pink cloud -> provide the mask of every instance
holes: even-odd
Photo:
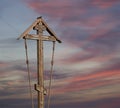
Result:
[[[66,58],[60,60],[59,62],[61,63],[65,63],[66,65],[70,64],[74,64],[77,63],[89,60],[94,57],[95,57],[95,53],[89,52],[85,53],[87,52],[81,51],[83,52],[79,52],[66,57]]]
[[[34,9],[34,10],[38,13],[46,15],[52,19],[53,18],[59,18],[60,20],[59,25],[61,28],[62,34],[64,39],[67,40],[72,47],[75,46],[78,48],[86,46],[91,42],[97,39],[101,39],[103,37],[109,37],[108,33],[114,29],[118,24],[118,21],[113,21],[113,19],[108,20],[110,15],[107,13],[103,15],[98,11],[98,13],[91,13],[91,10],[89,14],[89,11],[90,7],[94,7],[94,10],[97,6],[97,9],[100,8],[99,10],[102,9],[106,9],[111,7],[115,4],[119,2],[120,1],[108,0],[110,1],[101,0],[97,0],[83,1],[85,3],[82,3],[83,6],[81,7],[81,3],[78,8],[77,2],[76,2],[75,6],[73,1],[66,0],[64,1],[57,0],[47,1],[32,0],[28,2],[27,2],[30,8]],[[80,76],[72,78],[66,79],[67,83],[68,81],[69,83],[67,87],[64,87],[59,90],[56,87],[55,90],[57,92],[65,92],[74,91],[74,89],[79,90],[80,88],[82,89],[86,89],[98,87],[110,84],[114,84],[118,82],[115,80],[116,81],[109,80],[111,81],[104,81],[104,78],[111,78],[112,76],[117,77],[115,76],[120,76],[119,71],[115,70],[117,71],[111,71],[105,72],[107,71],[96,73],[91,74],[84,76]],[[85,51],[90,54],[86,55],[83,55],[86,53],[82,52],[75,53],[70,57],[71,56],[66,57],[67,59],[62,60],[63,64],[70,63],[76,63],[80,61],[88,60],[92,59],[99,62],[104,62],[108,61],[113,57],[112,55],[113,53],[110,55],[102,57],[96,57],[96,55],[103,51],[105,51],[101,49],[105,46],[99,47],[97,46],[98,49],[91,48],[88,46],[89,48]],[[82,35],[79,31],[78,33],[80,27],[85,27],[94,28],[88,31],[86,30],[88,29],[83,29],[90,35],[86,36],[85,40],[81,41],[79,37],[81,36],[82,38]],[[81,82],[83,83],[80,84],[79,86],[79,82]],[[86,5],[88,1],[88,5],[86,7]],[[96,44],[92,44],[95,46],[96,46]],[[89,80],[90,82],[88,83],[87,81]],[[103,79],[103,81],[100,80]],[[72,86],[72,88],[69,87]],[[71,28],[73,29],[68,29]],[[81,81],[86,81],[84,82]],[[97,81],[99,82],[94,82]],[[76,85],[74,84],[77,83]],[[83,18],[82,16],[83,14]]]
[[[119,70],[116,70],[112,71],[106,71],[95,73],[90,74],[81,76],[75,76],[71,78],[66,79],[66,80],[64,79],[65,82],[69,82],[67,83],[69,84],[62,87],[52,89],[54,90],[52,91],[57,94],[72,92],[75,91],[94,89],[97,87],[102,87],[111,85],[120,83],[120,80],[118,80],[118,77],[120,77],[120,73]],[[116,77],[116,79],[113,78]],[[105,80],[108,79],[110,80]]]
[[[85,43],[84,41],[80,42],[82,41],[78,42],[80,41],[76,42],[76,39],[74,43],[74,38],[73,40],[69,40],[68,36],[67,38],[70,42],[71,45],[74,46],[84,47],[85,46],[91,42],[97,39],[100,39],[104,37],[108,37],[108,38],[112,35],[108,33],[111,31],[119,25],[119,22],[117,21],[112,22],[112,21],[107,23],[103,22],[108,19],[104,19],[105,17],[101,20],[100,21],[99,23],[98,21],[98,27],[95,27],[97,28],[92,30],[93,34],[92,32],[85,40]],[[89,25],[91,23],[86,23],[86,25]],[[108,18],[107,16],[106,18]]]
[[[70,17],[71,17],[73,16],[69,16],[68,13],[65,17],[64,15],[65,22],[64,20],[59,23],[60,27],[71,27],[72,24],[72,27],[78,28],[76,27],[81,28],[84,30],[86,30],[86,32],[87,32],[93,29],[98,27],[106,21],[108,16],[106,15],[102,15],[89,17],[81,20],[82,19],[77,19],[75,18],[70,21],[69,22]],[[81,14],[86,12],[84,10],[79,10],[79,14],[80,12],[81,11]]]
[[[106,71],[95,73],[94,73],[80,77],[76,78],[77,77],[73,78],[73,81],[80,81],[84,80],[93,79],[95,78],[96,79],[110,77],[116,75],[120,75],[120,74],[119,70],[113,70],[115,71],[110,71],[104,72]]]
[[[102,24],[107,20],[105,19],[109,16],[105,15],[100,15],[96,16],[93,16],[89,18],[84,22],[86,23],[83,23],[83,26],[96,27],[100,26]]]
[[[63,1],[59,0],[45,1],[44,2],[36,0],[35,1],[33,0],[29,1],[27,1],[28,6],[33,9],[38,13],[42,14],[47,15],[52,18],[60,18],[60,19],[64,17],[65,19],[67,16],[67,19],[69,15],[70,17],[75,15],[76,14],[80,15],[80,14],[84,12],[81,8],[81,10],[76,9],[78,8],[74,6],[76,5],[72,5],[75,3],[73,1],[65,0],[66,1],[62,0]]]
[[[106,24],[102,26],[102,27],[97,29],[93,35],[88,38],[89,41],[91,41],[97,38],[99,38],[103,36],[107,36],[105,34],[112,30],[116,25],[116,22],[112,22],[107,24]]]
[[[51,16],[56,16],[54,15],[58,16],[58,17],[63,15],[65,11],[66,12],[68,9],[64,7],[70,7],[70,3],[68,1],[64,1],[60,2],[62,1],[57,1],[57,2],[53,0],[53,2],[50,1],[46,2],[34,1],[36,2],[33,1],[28,3],[28,5],[39,13],[42,13],[40,12],[47,14],[51,14]]]
[[[98,7],[102,9],[104,9],[112,7],[113,5],[118,3],[120,1],[118,0],[93,0],[91,1],[93,5]]]
[[[32,0],[27,2],[28,6],[33,9],[37,12],[41,14],[47,15],[48,16],[52,19],[53,18],[60,19],[59,23],[59,27],[64,31],[62,33],[66,32],[66,28],[67,29],[67,32],[71,26],[71,28],[87,28],[83,30],[88,33],[92,31],[93,32],[92,35],[89,36],[88,41],[90,40],[91,41],[98,37],[105,36],[104,34],[108,32],[113,29],[116,25],[117,21],[116,22],[112,22],[107,24],[105,22],[109,19],[109,15],[107,13],[106,15],[98,14],[92,15],[92,17],[90,16],[86,16],[86,17],[81,19],[81,17],[84,15],[82,14],[87,15],[88,10],[89,11],[88,7],[90,6],[86,6],[86,3],[88,2],[89,5],[94,4],[100,6],[98,5],[105,4],[107,6],[112,5],[114,3],[118,3],[118,1],[114,1],[94,0],[89,2],[89,1],[83,1],[78,8],[78,5],[79,1],[77,2],[76,0],[75,2],[67,0],[65,1],[54,0],[50,1],[44,1],[44,2],[36,0]],[[69,34],[71,33],[70,31],[68,35],[67,33],[67,36],[71,36],[73,34]],[[93,30],[89,30],[87,31],[88,28],[94,28]],[[68,37],[64,37],[65,40],[69,40]],[[74,43],[73,40],[72,42]],[[82,46],[84,45],[83,43]],[[82,6],[83,5],[85,6]]]
[[[8,63],[0,62],[0,66],[1,68],[9,65]]]

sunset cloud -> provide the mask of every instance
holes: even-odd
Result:
[[[17,38],[19,33],[28,27],[34,19],[32,18],[38,16],[43,16],[48,25],[53,29],[62,42],[62,44],[56,43],[54,63],[53,76],[52,82],[51,107],[58,108],[81,108],[119,108],[120,106],[119,102],[120,98],[120,36],[120,13],[119,15],[120,7],[120,0],[19,0],[10,2],[5,0],[6,1],[1,1],[0,10],[1,8],[1,16],[7,20],[0,19],[0,24],[2,25],[0,31],[1,35],[0,44],[0,85],[0,106],[6,108],[12,107],[13,108],[21,108],[30,107],[30,100],[28,80],[28,75],[26,65],[24,44],[23,40],[18,41]],[[37,60],[36,41],[27,41],[28,45],[28,54],[30,63],[30,67],[32,86],[32,90],[34,98],[35,103],[35,107],[37,107],[37,93],[34,89],[34,86],[37,82]],[[50,42],[44,42],[44,78],[45,88],[48,89],[48,85],[50,78],[50,76],[52,45]],[[46,104],[48,94],[45,97],[45,106]],[[18,33],[17,32],[16,28],[19,28]],[[13,33],[8,29],[12,29]]]
[[[112,0],[107,1],[109,0],[104,1],[106,0],[91,0],[91,1],[93,5],[98,7],[102,9],[110,8],[111,7],[119,2],[119,0],[114,1]]]

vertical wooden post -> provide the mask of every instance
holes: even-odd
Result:
[[[37,39],[37,66],[38,64],[37,69],[38,73],[37,71],[38,75],[37,74],[38,78],[38,85],[40,90],[38,92],[38,108],[44,108],[44,85],[43,72],[43,67],[44,69],[43,62],[43,42],[41,38],[41,33],[39,31],[38,29],[37,33],[40,37],[38,41]]]
[[[42,37],[43,35],[43,31],[46,29],[45,26],[42,25],[42,23],[38,23],[40,24],[36,25],[35,29],[37,30],[37,34],[39,37],[39,39],[37,41],[37,72],[38,76],[37,74],[38,80],[38,82],[35,86],[36,91],[37,89],[38,95],[38,108],[44,108],[44,65],[43,61],[44,63],[43,58],[43,41]]]

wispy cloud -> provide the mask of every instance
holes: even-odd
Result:
[[[119,19],[120,1],[118,0],[83,0],[23,0],[23,2],[27,4],[28,9],[33,9],[36,13],[41,15],[46,18],[46,22],[51,25],[58,35],[63,42],[62,45],[57,45],[58,49],[56,47],[55,64],[53,77],[52,96],[52,100],[56,101],[51,104],[60,108],[61,105],[62,108],[71,107],[74,105],[78,108],[83,106],[83,108],[108,108],[119,107],[119,103],[118,101],[120,97],[120,85],[119,87],[120,79],[120,61],[120,35],[119,37],[120,26]],[[0,95],[2,99],[7,99],[11,98],[16,100],[23,99],[27,100],[29,97],[28,91],[27,76],[25,61],[20,60],[12,61],[5,61],[1,60],[0,65],[0,80],[1,84],[0,89],[1,92]],[[15,40],[11,39],[4,39],[0,41],[0,48],[13,48],[19,47],[19,43]],[[50,60],[49,56],[45,62],[45,84],[47,89],[48,86],[50,67],[48,60]],[[36,82],[36,76],[37,78],[36,69],[36,62],[32,61],[30,65],[32,84]],[[35,51],[32,50],[31,53]],[[10,55],[14,56],[15,54]]]
[[[119,20],[115,14],[119,14],[114,10],[119,10],[120,1],[116,1],[108,0],[110,1],[98,0],[86,0],[82,1],[78,0],[70,1],[54,1],[56,0],[48,1],[37,1],[31,0],[26,2],[30,8],[32,8],[36,12],[40,14],[43,14],[43,16],[47,16],[53,23],[57,21],[57,25],[56,29],[58,33],[60,33],[61,40],[62,38],[64,42],[63,44],[69,46],[65,48],[64,49],[63,53],[57,54],[61,56],[60,57],[57,62],[59,65],[60,63],[64,70],[65,69],[63,73],[64,73],[68,74],[68,78],[63,77],[63,81],[59,79],[58,82],[61,81],[61,86],[63,86],[59,88],[59,87],[54,89],[54,93],[58,94],[61,93],[65,94],[65,93],[78,91],[83,90],[89,90],[98,91],[98,87],[101,91],[104,91],[105,87],[105,86],[109,88],[110,87],[114,84],[118,85],[119,81],[118,77],[119,75],[119,70],[118,66],[119,62],[115,59],[118,59],[120,51],[118,49],[120,44],[119,43],[120,38],[119,35],[119,24],[120,26]],[[66,49],[69,52],[64,53]],[[76,76],[75,72],[80,75]],[[70,78],[69,74],[73,77],[74,78]],[[71,71],[69,73],[69,70],[73,70]],[[108,92],[110,91],[107,88]],[[113,93],[112,97],[115,94]],[[73,50],[73,53],[72,51],[68,50]],[[107,95],[107,93],[104,94]]]

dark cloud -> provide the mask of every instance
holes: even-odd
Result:
[[[114,107],[119,108],[120,107],[119,102],[120,99],[118,98],[108,98],[104,99],[101,99],[93,101],[79,102],[71,103],[73,102],[64,104],[57,104],[59,105],[55,104],[51,105],[51,107],[55,107],[59,108],[63,107],[61,108],[74,108],[72,107],[78,108],[82,107],[83,108],[102,108],[100,107],[105,108],[113,108]]]
[[[120,107],[119,102],[120,99],[118,98],[114,98],[115,97],[111,98],[101,99],[93,101],[79,102],[72,103],[71,101],[71,103],[61,104],[57,104],[55,103],[50,106],[50,107],[61,108],[61,107],[64,108],[69,108],[67,107],[71,108],[75,107],[76,108],[81,108],[79,107],[86,108],[102,108],[100,107],[105,108],[114,108],[112,107],[118,108]],[[12,108],[10,107],[15,108],[18,107],[16,108],[20,108],[23,107],[21,108],[31,107],[30,102],[30,100],[28,99],[3,99],[1,100],[0,101],[0,106],[3,108],[9,108],[7,107]],[[37,105],[34,106],[37,107]]]
[[[3,108],[16,108],[16,107],[20,108],[23,107],[21,108],[31,107],[31,101],[28,99],[18,99],[20,98],[14,99],[11,97],[11,99],[0,99],[0,106]],[[17,95],[16,96],[17,98]],[[6,104],[6,102],[7,102],[7,103]],[[35,105],[35,107],[36,107],[36,106]]]

